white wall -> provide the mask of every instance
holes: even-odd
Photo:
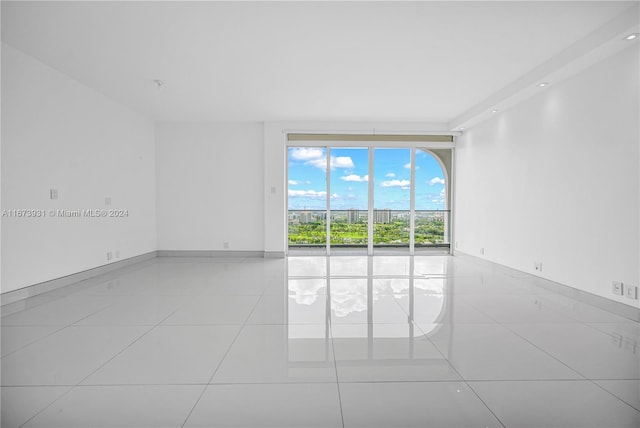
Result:
[[[612,279],[640,286],[639,202],[640,198],[639,73],[637,48],[628,48],[572,78],[544,89],[533,98],[467,131],[457,142],[456,187],[456,238],[458,250],[533,274],[534,260],[543,262],[541,276],[581,290],[639,307],[637,302],[610,293]],[[480,248],[485,248],[485,256],[480,255]]]
[[[264,163],[263,124],[257,123],[160,123],[156,125],[156,162],[158,229],[158,250],[224,250],[223,242],[229,242],[228,251],[264,251],[263,216],[264,212],[263,175]]]
[[[119,252],[119,260],[156,250],[154,145],[153,124],[139,115],[115,103],[98,93],[9,46],[2,43],[2,210],[16,209],[73,210],[104,208],[128,209],[129,216],[125,218],[21,218],[2,217],[2,293],[107,264],[106,251]],[[50,188],[59,189],[59,200],[50,200]],[[105,206],[105,197],[112,197],[112,206]]]

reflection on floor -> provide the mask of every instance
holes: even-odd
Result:
[[[418,426],[449,427],[640,427],[640,324],[549,291],[535,278],[469,258],[442,256],[344,256],[326,257],[292,257],[285,259],[160,258],[117,272],[2,307],[2,427],[170,427],[259,426],[374,427]]]

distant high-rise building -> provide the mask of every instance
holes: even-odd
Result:
[[[391,210],[389,209],[376,209],[378,210],[374,210],[374,223],[384,223],[386,224],[391,223]]]
[[[300,218],[299,222],[304,224],[313,222],[314,218],[312,213],[307,211],[304,211],[300,213]]]
[[[355,209],[349,209],[347,212],[347,222],[350,224],[359,222],[359,210]]]

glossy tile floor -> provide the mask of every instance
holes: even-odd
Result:
[[[162,258],[2,307],[2,427],[389,427],[640,427],[640,328],[638,323],[549,291],[539,279],[473,259],[444,256],[335,256],[280,259]]]

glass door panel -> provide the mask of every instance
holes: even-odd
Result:
[[[330,199],[330,247],[332,251],[341,249],[366,249],[368,241],[368,148],[332,148],[330,155],[331,160],[330,181],[331,194]]]
[[[325,251],[327,240],[326,222],[327,218],[327,193],[326,170],[327,164],[326,149],[317,147],[289,147],[288,152],[288,242],[289,248],[299,247],[304,248],[314,248]]]
[[[410,238],[410,207],[411,200],[410,196],[411,160],[411,152],[409,148],[374,148],[374,170],[373,174],[374,180],[373,203],[373,244],[375,249],[386,249],[409,248]]]
[[[416,148],[415,195],[415,248],[437,245],[448,244],[448,233],[449,213],[446,209],[446,177],[440,164],[433,155],[426,150]]]

